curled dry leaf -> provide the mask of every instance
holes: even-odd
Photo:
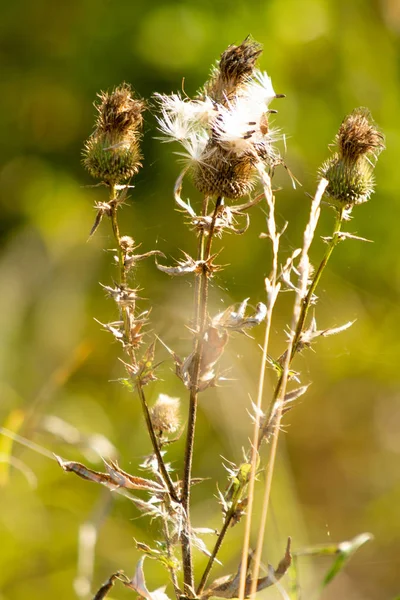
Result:
[[[119,580],[124,582],[128,579],[125,576],[122,571],[118,571],[110,576],[108,580],[98,590],[92,600],[103,600],[108,594],[108,593],[114,585],[116,580]]]
[[[142,490],[154,493],[161,493],[166,491],[160,484],[144,478],[133,476],[123,471],[114,461],[104,462],[108,472],[104,473],[92,470],[81,463],[73,461],[65,461],[60,457],[55,455],[57,461],[63,470],[67,472],[72,472],[84,479],[90,481],[104,485],[112,490],[119,488]]]
[[[143,598],[147,600],[170,600],[165,592],[165,586],[155,590],[156,591],[150,592],[147,588],[143,570],[143,563],[146,556],[142,556],[138,562],[135,573],[131,580],[123,581],[123,582],[128,588],[133,590],[139,594]]]
[[[266,318],[267,307],[261,302],[257,304],[256,311],[254,315],[250,317],[245,316],[249,298],[246,298],[239,306],[237,310],[235,310],[235,305],[231,306],[223,312],[218,314],[213,320],[212,323],[214,327],[219,327],[239,331],[258,325]]]
[[[340,333],[350,328],[355,322],[355,320],[348,322],[341,326],[319,330],[317,328],[316,318],[313,318],[309,327],[301,335],[299,344],[300,350],[302,346],[310,346],[314,339],[321,337],[326,337]]]
[[[241,565],[240,565],[236,574],[222,577],[214,581],[200,596],[202,600],[212,597],[216,597],[229,599],[238,598],[239,596]],[[292,558],[290,550],[291,544],[291,539],[289,536],[284,556],[276,569],[268,564],[268,575],[257,579],[257,584],[256,591],[260,591],[273,585],[282,578],[290,566]],[[245,590],[245,598],[248,598],[251,590],[253,581],[251,573],[251,565],[249,560],[247,567]]]

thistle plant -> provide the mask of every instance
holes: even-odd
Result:
[[[275,219],[275,198],[272,182],[276,168],[287,167],[277,148],[281,132],[270,125],[271,103],[284,95],[275,93],[270,78],[255,66],[263,48],[249,38],[240,45],[227,48],[213,69],[210,78],[194,98],[174,94],[153,96],[162,141],[179,143],[183,168],[177,178],[173,194],[178,210],[183,212],[198,248],[193,256],[188,252],[172,266],[165,265],[165,258],[159,250],[137,254],[136,236],[121,234],[118,218],[121,207],[127,203],[131,180],[141,167],[140,142],[143,112],[148,105],[135,96],[127,83],[99,96],[96,128],[85,145],[83,162],[88,171],[109,189],[109,198],[96,206],[97,214],[92,230],[93,235],[104,217],[110,220],[114,240],[115,282],[102,285],[105,292],[116,304],[116,313],[109,322],[100,324],[121,344],[125,371],[124,384],[141,405],[152,449],[142,466],[147,472],[146,477],[125,472],[114,460],[104,458],[105,472],[97,472],[80,463],[58,459],[62,468],[126,496],[141,513],[160,522],[160,541],[152,547],[137,541],[142,556],[132,578],[121,571],[111,574],[93,598],[103,599],[118,581],[148,600],[165,600],[165,590],[148,591],[142,565],[145,555],[161,562],[167,569],[176,598],[246,598],[270,586],[279,585],[284,597],[289,597],[278,582],[306,551],[292,551],[290,537],[278,567],[269,566],[267,575],[260,576],[262,549],[282,418],[292,409],[297,398],[306,393],[308,386],[292,368],[297,355],[312,347],[318,338],[340,333],[352,325],[319,329],[314,314],[317,288],[334,248],[342,241],[361,238],[341,230],[357,205],[368,200],[374,190],[373,167],[385,142],[366,108],[357,109],[344,119],[335,139],[336,151],[319,169],[317,189],[311,202],[309,219],[304,229],[303,244],[282,264],[280,254],[282,234],[288,224],[279,229]],[[241,464],[226,463],[228,482],[218,490],[222,524],[210,549],[204,545],[198,524],[191,520],[191,486],[197,482],[192,473],[198,404],[204,391],[224,384],[223,353],[233,336],[244,335],[257,326],[265,328],[256,398],[252,408],[253,432]],[[252,211],[262,202],[267,213],[265,238],[272,245],[272,259],[265,282],[265,300],[252,309],[249,297],[217,314],[211,314],[208,298],[212,280],[223,267],[216,262],[221,250],[220,239],[226,233],[244,235],[249,227]],[[194,311],[189,327],[193,339],[185,357],[178,356],[169,340],[161,340],[147,329],[151,309],[138,310],[137,262],[154,257],[156,268],[171,276],[194,278]],[[237,573],[209,581],[221,547],[229,535],[229,529],[244,520],[243,544],[237,551],[239,565]],[[294,299],[285,338],[285,349],[279,357],[270,356],[269,343],[275,305],[281,291],[292,291]],[[181,384],[182,398],[160,394],[151,407],[147,400],[147,390],[157,378],[159,355],[167,351]],[[314,270],[308,253],[317,230],[320,212],[324,205],[335,212],[335,222],[324,256]],[[256,547],[249,548],[257,473],[265,469],[265,489]],[[183,432],[186,440],[183,458],[175,474],[168,462],[168,448]],[[188,176],[202,197],[191,204],[180,196]],[[207,565],[198,579],[194,576],[194,547],[208,555]],[[267,367],[277,372],[274,389],[267,389],[264,381]],[[366,541],[365,537],[349,545],[335,547],[336,554],[345,553]],[[137,489],[150,494],[146,502],[133,494]],[[327,582],[337,573],[331,569]],[[291,598],[298,598],[294,587]]]

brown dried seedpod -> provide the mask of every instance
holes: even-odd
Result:
[[[355,162],[359,157],[369,153],[378,154],[384,147],[384,136],[377,128],[372,119],[370,111],[367,108],[361,107],[356,109],[344,119],[339,129],[336,139],[341,157],[350,162]]]
[[[99,94],[99,103],[95,105],[98,112],[98,116],[95,130],[86,143],[83,152],[83,163],[92,176],[110,185],[125,181],[136,174],[141,165],[141,156],[139,147],[140,133],[143,119],[142,114],[145,107],[143,101],[133,97],[130,86],[124,83],[110,93],[106,92]]]
[[[221,147],[210,142],[208,149],[207,148],[201,161],[194,165],[193,172],[193,181],[198,190],[206,195],[214,196],[222,196],[229,199],[236,199],[241,197],[252,191],[255,181],[254,182],[255,171],[254,164],[255,160],[253,156],[237,156]]]
[[[254,71],[256,61],[262,52],[262,48],[260,44],[247,37],[239,46],[233,45],[229,46],[221,55],[218,65],[213,71],[210,81],[206,83],[204,90],[205,94],[215,101],[224,104],[231,96],[235,94],[240,86],[247,81]]]

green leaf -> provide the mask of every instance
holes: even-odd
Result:
[[[369,533],[363,533],[348,541],[342,542],[337,545],[337,555],[331,567],[325,576],[323,581],[322,588],[326,587],[336,576],[343,568],[344,566],[351,557],[360,547],[373,538],[373,536]]]

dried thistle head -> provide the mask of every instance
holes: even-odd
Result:
[[[83,153],[83,164],[92,176],[110,185],[130,179],[137,172],[141,165],[141,156],[139,146],[140,136],[143,120],[142,116],[145,106],[143,101],[133,97],[129,84],[124,83],[110,92],[103,92],[99,94],[99,102],[95,104],[98,114],[94,132],[86,142]]]
[[[336,139],[340,154],[343,159],[352,162],[356,162],[359,157],[370,154],[376,156],[384,147],[384,136],[377,128],[372,119],[370,111],[367,108],[361,107],[356,109],[344,119],[339,129]]]
[[[180,399],[171,397],[165,394],[159,394],[158,398],[151,411],[151,418],[155,431],[162,433],[173,433],[178,430],[180,423]]]
[[[221,196],[231,199],[236,199],[241,197],[248,193],[253,189],[255,181],[254,160],[250,157],[237,157],[216,144],[210,143],[208,150],[205,151],[202,160],[194,166],[192,174],[194,183],[197,189],[206,195],[213,196]]]
[[[377,156],[384,148],[384,137],[374,123],[368,108],[357,108],[343,120],[335,139],[338,150],[321,167],[319,171],[320,176],[326,178],[329,182],[326,192],[332,199],[349,207],[367,201],[373,192],[375,183],[373,172]]]
[[[233,45],[229,46],[221,55],[218,65],[213,69],[210,80],[205,84],[204,91],[204,95],[209,97],[214,101],[224,104],[231,96],[235,94],[240,86],[244,84],[253,73],[257,59],[262,52],[262,48],[260,44],[252,40],[248,37],[239,46]]]
[[[162,115],[158,120],[165,141],[175,140],[180,142],[186,151],[181,154],[184,158],[195,185],[205,195],[236,199],[250,192],[253,188],[257,174],[257,165],[262,162],[272,168],[281,160],[273,145],[277,138],[277,133],[269,127],[268,116],[270,112],[268,105],[276,96],[269,77],[255,68],[255,63],[261,52],[261,46],[252,40],[246,39],[241,45],[229,47],[222,55],[219,63],[200,95],[193,100],[176,95],[156,97],[161,105]]]

